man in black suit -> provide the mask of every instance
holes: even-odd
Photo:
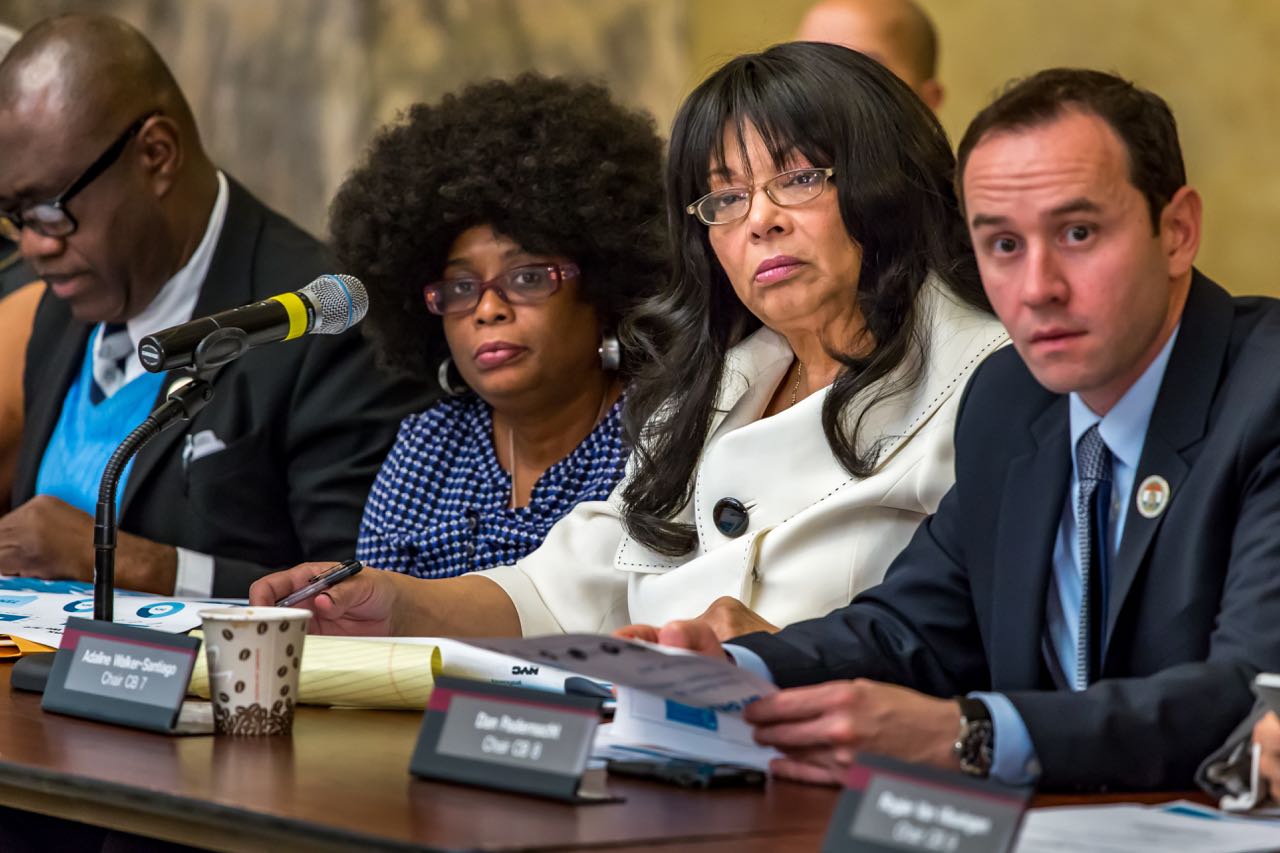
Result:
[[[867,751],[1053,789],[1191,787],[1195,766],[1250,708],[1250,675],[1280,659],[1280,322],[1280,303],[1264,298],[1234,299],[1192,267],[1200,237],[1201,201],[1186,183],[1173,117],[1161,99],[1109,74],[1051,69],[1017,84],[976,117],[959,148],[961,196],[987,294],[1015,344],[985,362],[969,384],[956,427],[956,485],[890,568],[884,583],[823,618],[735,638],[727,648],[741,666],[763,667],[783,690],[748,707],[757,740],[783,751],[774,772],[803,780],[838,782],[855,751]],[[627,629],[628,633],[722,656],[712,625],[702,620]]]
[[[92,510],[105,457],[165,394],[175,377],[146,375],[136,357],[138,339],[159,329],[300,287],[332,267],[324,247],[217,170],[202,149],[191,110],[161,58],[136,30],[112,18],[72,14],[33,26],[0,65],[0,225],[50,288],[37,311],[24,380],[27,421],[13,495],[15,509],[0,521],[0,573],[88,579],[92,571]],[[250,352],[216,376],[214,400],[192,422],[162,434],[139,453],[121,488],[117,580],[122,586],[168,594],[243,596],[257,575],[305,560],[341,559],[351,555],[366,494],[403,416],[422,405],[416,391],[380,376],[360,335],[314,336]]]

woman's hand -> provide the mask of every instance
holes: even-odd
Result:
[[[634,639],[692,651],[699,654],[721,660],[732,660],[708,625],[697,620],[670,622],[660,628],[648,625],[639,624],[629,625],[615,631],[614,636],[627,639]]]
[[[296,605],[314,613],[308,627],[308,633],[362,636],[381,636],[395,634],[395,618],[399,596],[398,583],[401,578],[396,573],[373,569],[367,569]],[[313,577],[332,567],[332,563],[306,563],[266,576],[251,585],[249,596],[251,605],[268,606],[310,583]]]
[[[711,628],[717,638],[723,642],[749,633],[758,632],[777,633],[780,629],[764,619],[739,600],[730,596],[722,596],[714,601],[695,621],[700,622]]]
[[[1266,785],[1273,796],[1280,792],[1280,721],[1275,712],[1268,712],[1255,726],[1253,732],[1253,741],[1261,747],[1259,761],[1259,777],[1261,782]]]
[[[690,649],[701,653],[714,647],[713,657],[721,657],[720,643],[745,634],[760,631],[775,633],[780,629],[762,618],[740,601],[732,597],[725,596],[716,600],[696,619],[670,622],[661,628],[640,624],[627,625],[615,632],[615,636]]]

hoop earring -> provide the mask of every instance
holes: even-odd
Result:
[[[602,338],[598,351],[602,367],[606,371],[617,371],[621,365],[621,346],[617,337],[612,333],[606,333]]]
[[[464,394],[469,390],[466,385],[456,386],[451,383],[449,374],[454,362],[451,357],[447,357],[440,362],[437,374],[437,381],[442,390],[449,396],[460,396]]]

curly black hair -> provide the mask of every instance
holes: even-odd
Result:
[[[602,86],[527,73],[510,81],[496,80],[471,85],[435,104],[416,104],[376,135],[362,164],[345,179],[329,210],[332,246],[343,269],[363,279],[371,296],[366,331],[374,342],[383,367],[430,382],[448,351],[439,317],[426,311],[422,287],[441,277],[448,250],[459,234],[471,227],[487,224],[531,253],[566,256],[581,268],[580,293],[595,307],[605,328],[615,329],[632,304],[654,292],[670,271],[662,178],[663,145],[649,115],[621,107]],[[629,361],[624,353],[622,374],[629,375]]]

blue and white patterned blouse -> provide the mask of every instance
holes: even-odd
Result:
[[[595,428],[569,455],[548,469],[535,484],[528,506],[510,509],[511,476],[500,466],[493,449],[491,409],[477,395],[445,399],[429,409],[402,420],[398,436],[372,487],[363,515],[356,554],[365,564],[424,578],[444,578],[514,562],[539,546],[552,525],[580,502],[605,499],[622,477],[628,452],[622,441],[621,398]]]

